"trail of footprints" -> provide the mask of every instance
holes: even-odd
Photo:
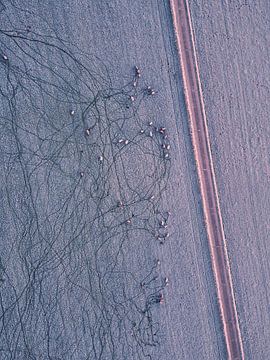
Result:
[[[9,242],[0,258],[0,359],[157,359],[153,348],[159,348],[165,338],[159,325],[159,308],[166,304],[166,287],[170,280],[160,272],[160,260],[149,257],[154,246],[165,246],[170,237],[170,211],[162,209],[162,196],[168,184],[171,165],[171,149],[168,129],[157,120],[142,119],[140,109],[159,94],[152,86],[142,85],[143,73],[136,65],[130,82],[121,88],[114,88],[110,79],[105,83],[102,76],[93,75],[86,56],[84,63],[75,56],[78,52],[74,45],[59,41],[58,35],[47,37],[33,30],[21,11],[22,24],[16,24],[17,19],[11,16],[0,30],[0,75],[1,79],[0,96],[4,111],[1,116],[1,142],[9,145],[1,148],[5,212],[4,223],[13,218],[12,241],[9,225],[2,232]],[[64,73],[57,72],[56,63]]]

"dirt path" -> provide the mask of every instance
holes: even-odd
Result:
[[[225,240],[216,184],[206,120],[199,75],[191,23],[188,5],[185,0],[170,0],[175,31],[185,90],[185,97],[189,115],[192,140],[199,178],[205,218],[211,254],[212,264],[216,282],[217,292],[220,308],[225,338],[229,359],[244,359],[244,353],[235,302],[228,257]]]

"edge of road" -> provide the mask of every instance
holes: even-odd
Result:
[[[209,245],[211,256],[211,261],[215,279],[217,294],[227,351],[228,359],[239,360],[244,360],[244,352],[242,339],[237,312],[230,267],[220,208],[218,192],[213,163],[202,90],[196,53],[195,44],[189,7],[187,0],[169,0],[179,60],[181,68],[184,86],[185,100],[189,118],[189,123],[196,166],[199,181]]]

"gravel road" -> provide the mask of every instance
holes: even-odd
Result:
[[[269,300],[270,288],[268,279],[270,275],[269,260],[270,253],[268,216],[270,206],[269,183],[270,179],[269,160],[269,91],[270,87],[269,70],[269,1],[249,1],[199,2],[191,1],[191,10],[196,39],[199,63],[211,142],[223,217],[225,234],[230,258],[237,305],[244,344],[246,359],[268,359],[270,355],[270,345],[268,340],[270,336]]]
[[[0,125],[1,243],[0,264],[0,357],[4,360],[155,359],[225,359],[226,355],[219,314],[185,105],[182,82],[168,2],[155,0],[73,1],[23,1],[0,1]],[[267,4],[258,2],[254,7],[190,1],[195,31],[218,184],[238,307],[248,358],[265,359],[269,357],[268,303],[267,220],[269,170],[267,144],[267,99],[269,88],[265,77],[268,51],[265,34]],[[248,30],[250,22],[257,31]]]
[[[2,87],[1,128],[1,182],[2,206],[1,305],[2,311],[1,350],[3,359],[140,359],[150,356],[154,359],[223,359],[225,353],[205,230],[184,102],[182,84],[177,60],[168,3],[134,1],[110,1],[46,1],[39,3],[34,1],[5,3],[1,13],[1,79]]]

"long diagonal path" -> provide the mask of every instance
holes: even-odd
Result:
[[[211,153],[205,113],[197,61],[190,15],[188,4],[186,0],[170,0],[170,3],[174,25],[185,90],[185,98],[190,121],[190,126],[193,146],[199,180],[205,218],[211,254],[212,265],[214,273],[226,344],[229,359],[237,360],[244,359],[244,354],[236,307],[229,263],[222,222],[217,189]]]

